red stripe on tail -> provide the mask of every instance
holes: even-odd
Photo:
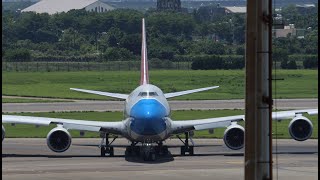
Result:
[[[145,25],[145,21],[143,17],[142,22],[142,40],[141,57],[141,70],[140,68],[141,74],[140,85],[147,84],[149,83],[148,67],[147,52],[146,38]]]

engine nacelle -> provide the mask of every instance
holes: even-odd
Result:
[[[238,150],[242,148],[243,148],[244,144],[244,128],[241,126],[237,124],[232,124],[225,130],[224,135],[224,139],[223,137],[224,142],[228,148],[229,148],[233,150]]]
[[[72,138],[69,132],[64,128],[60,126],[58,126],[50,131],[47,136],[47,144],[50,149],[55,152],[63,152],[67,150],[70,147]]]
[[[303,116],[300,115],[292,119],[288,126],[289,132],[292,138],[298,141],[304,141],[310,138],[312,134],[313,129],[313,125],[311,121],[307,118]]]
[[[5,129],[3,125],[2,126],[2,142],[4,140],[5,136]]]

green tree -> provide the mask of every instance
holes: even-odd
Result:
[[[244,55],[245,54],[245,50],[243,46],[239,46],[241,47],[237,47],[236,52],[237,55]]]
[[[31,55],[29,51],[30,50],[24,49],[13,49],[15,50],[9,49],[11,50],[7,50],[5,54],[5,59],[6,61],[21,62],[26,62],[31,61]]]
[[[279,62],[283,62],[285,65],[287,62],[289,57],[287,56],[289,55],[288,50],[281,48],[277,48],[273,47],[273,51],[272,56],[273,60]]]
[[[291,59],[288,63],[286,68],[289,69],[297,69],[297,66],[296,61],[292,60]]]
[[[126,60],[126,61],[130,60],[134,58],[133,54],[131,52],[124,48],[120,48],[111,47],[107,48],[105,53],[104,54],[104,58],[105,60],[114,61],[119,61]]]

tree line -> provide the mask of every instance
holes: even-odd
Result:
[[[66,13],[61,13],[53,15],[44,14],[38,14],[31,12],[19,13],[7,11],[3,11],[2,32],[2,61],[72,61],[76,62],[91,61],[99,62],[112,61],[134,61],[140,59],[141,43],[141,19],[145,17],[146,21],[148,52],[148,57],[161,61],[180,61],[183,56],[194,63],[196,67],[207,59],[212,58],[218,61],[220,56],[230,56],[229,60],[222,58],[224,68],[242,68],[244,61],[234,57],[244,55],[245,23],[245,14],[231,14],[216,16],[209,18],[205,15],[206,9],[202,8],[190,14],[186,13],[148,11],[144,13],[139,11],[127,9],[118,9],[104,13],[88,12],[84,10],[72,10]],[[275,51],[284,51],[289,54],[310,54],[317,55],[317,26],[317,22],[299,23],[300,27],[313,26],[306,32],[304,40],[293,37],[279,38],[274,39]],[[285,17],[296,17],[298,12],[284,9]],[[317,17],[317,12],[305,15],[299,14],[303,17]],[[304,18],[292,18],[297,21]],[[278,57],[276,52],[274,57]]]

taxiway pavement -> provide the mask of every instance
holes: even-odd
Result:
[[[123,111],[124,105],[124,101],[90,101],[86,100],[78,101],[80,100],[73,102],[63,102],[41,103],[2,103],[2,112],[49,112],[53,111],[57,112],[66,111]],[[244,109],[245,105],[243,99],[235,99],[233,100],[203,100],[181,101],[169,101],[170,106],[172,110],[192,110],[190,109],[199,110],[227,109]],[[303,109],[318,108],[318,99],[275,99],[273,107],[279,109]]]
[[[6,138],[2,144],[2,178],[10,180],[42,180],[61,179],[66,180],[81,179],[119,179],[160,180],[169,179],[178,180],[195,179],[199,180],[214,179],[244,179],[244,161],[243,150],[235,151],[231,150],[226,147],[221,139],[194,139],[196,145],[212,145],[209,147],[195,147],[196,156],[179,156],[180,148],[175,148],[169,149],[173,157],[160,159],[154,162],[144,162],[139,159],[132,159],[124,157],[124,149],[120,148],[115,148],[115,157],[99,157],[99,148],[79,145],[99,144],[100,139],[95,139],[73,138],[73,144],[67,152],[58,154],[50,151],[46,145],[46,139],[22,138]],[[273,168],[274,178],[296,180],[313,180],[318,179],[318,140],[308,140],[303,142],[299,142],[292,140],[274,140]],[[166,140],[165,144],[172,145],[179,145],[182,143],[177,139]],[[114,143],[121,145],[129,143],[124,139],[119,139]]]

